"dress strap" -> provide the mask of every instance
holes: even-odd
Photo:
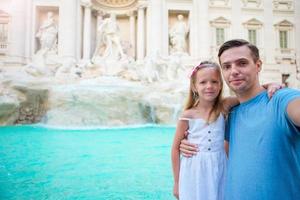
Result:
[[[190,120],[190,118],[186,118],[180,117],[179,120],[188,121]]]

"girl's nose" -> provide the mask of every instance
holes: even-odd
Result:
[[[206,86],[207,88],[211,88],[212,87],[212,83],[210,83],[208,82]]]

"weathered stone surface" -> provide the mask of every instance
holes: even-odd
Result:
[[[12,125],[18,118],[18,110],[20,103],[18,99],[13,97],[7,96],[2,95],[0,98],[0,125]]]
[[[119,126],[152,123],[171,124],[175,122],[174,111],[178,106],[176,108],[172,105],[178,105],[177,99],[168,94],[168,96],[160,94],[159,93],[156,99],[152,96],[155,90],[153,87],[141,86],[116,79],[120,82],[120,85],[111,84],[109,86],[102,82],[101,83],[78,86],[65,86],[53,87],[49,95],[48,104],[48,110],[42,120],[42,123],[55,126]],[[175,101],[177,103],[171,103]]]
[[[22,94],[25,98],[25,100],[21,102],[18,110],[19,112],[19,116],[15,123],[20,124],[25,124],[36,123],[40,121],[41,117],[45,114],[47,106],[48,94],[48,89],[46,88],[40,88],[30,87],[18,85],[14,85],[13,88]]]
[[[180,83],[176,84],[172,83],[157,83],[147,84],[135,81],[130,81],[117,77],[102,77],[100,78],[77,80],[67,80],[62,84],[61,79],[46,79],[42,80],[38,79],[19,80],[13,79],[0,84],[6,91],[6,95],[2,95],[0,99],[0,121],[1,125],[16,124],[41,123],[52,126],[74,127],[91,126],[120,126],[144,124],[150,123],[167,124],[174,124],[181,110],[181,106],[184,100],[186,88]]]

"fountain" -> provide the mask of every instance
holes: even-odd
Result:
[[[42,25],[37,34],[41,44],[40,48],[34,56],[32,62],[19,69],[2,68],[1,74],[0,125],[39,123],[51,126],[117,126],[153,123],[164,124],[174,124],[181,108],[187,89],[187,76],[190,66],[185,60],[189,58],[186,53],[177,51],[172,55],[163,57],[157,50],[142,60],[135,61],[131,56],[127,54],[122,45],[114,14],[105,19],[99,28],[97,45],[91,60],[81,60],[77,62],[73,59],[62,59],[57,56],[57,28],[52,18],[53,13],[49,12],[47,20]]]
[[[132,26],[124,32],[124,26],[128,23],[134,25],[135,16],[113,11],[104,11],[95,6],[101,3],[81,0],[80,3],[84,10],[82,59],[76,59],[71,56],[65,56],[59,51],[67,45],[69,49],[76,41],[64,43],[67,39],[64,30],[57,27],[71,16],[56,9],[37,10],[41,20],[36,19],[39,25],[36,29],[34,35],[36,47],[34,55],[29,63],[21,67],[0,67],[0,125],[41,123],[50,126],[65,126],[69,127],[86,126],[118,126],[154,123],[161,124],[174,124],[181,111],[188,85],[188,70],[198,62],[189,55],[189,27],[187,23],[188,13],[172,14],[172,22],[169,33],[169,53],[163,53],[155,48],[148,51],[146,56],[142,55],[143,46],[139,39],[143,32],[142,30],[137,30],[137,41],[132,40],[134,27]],[[98,13],[95,34],[95,42],[87,42],[92,38],[87,39],[89,19],[87,14],[91,7]],[[141,11],[147,5],[141,1],[131,1],[135,3],[125,5]],[[143,14],[137,16],[138,22],[142,23]],[[132,34],[125,39],[124,33],[126,31]],[[124,17],[128,15],[128,22],[124,22]],[[137,28],[144,26],[141,24],[137,24]],[[121,24],[123,28],[123,33],[120,28]]]
[[[92,66],[85,65],[80,71],[72,73],[72,70],[58,75],[32,75],[25,71],[2,71],[0,107],[0,123],[3,125],[14,124],[35,123],[40,122],[47,125],[64,126],[112,126],[130,124],[139,124],[152,123],[169,124],[174,123],[179,112],[179,105],[183,103],[185,94],[187,90],[187,73],[185,68],[179,63],[173,63],[177,59],[167,58],[161,59],[152,57],[148,57],[144,62],[138,63],[134,61],[114,61],[121,68],[116,72],[111,71],[107,72],[104,67],[115,66],[116,65]],[[61,65],[54,74],[57,74],[65,66]],[[100,73],[99,71],[105,71],[109,74]],[[73,68],[79,68],[77,63]]]

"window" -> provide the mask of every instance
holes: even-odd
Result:
[[[225,41],[225,35],[224,28],[216,28],[216,45],[218,46],[224,43]]]
[[[8,39],[8,24],[2,24],[4,23],[0,24],[0,43],[7,43]]]
[[[280,47],[281,49],[285,49],[288,48],[287,33],[287,31],[279,31],[279,35],[280,41],[279,39],[280,43]]]
[[[262,47],[263,45],[262,41],[263,43],[261,36],[262,38],[262,30],[263,26],[262,22],[257,19],[253,18],[243,23],[243,24],[245,28],[245,33],[244,31],[245,37],[246,40],[247,38],[249,42],[257,46]]]
[[[284,20],[280,22],[276,24],[275,23],[275,27],[277,34],[276,38],[277,42],[277,48],[278,48],[285,51],[289,49],[295,48],[293,46],[293,24],[290,22],[286,20]]]
[[[9,28],[10,16],[5,12],[1,10],[0,11],[0,54],[5,54],[8,48],[9,36]]]
[[[212,21],[210,21],[211,27],[212,32],[213,36],[212,44],[213,48],[216,48],[224,43],[227,37],[228,37],[230,24],[231,24],[230,21],[223,17],[218,17],[220,18],[217,18]]]
[[[254,29],[249,29],[248,32],[248,38],[249,42],[255,45],[257,45],[257,31]]]
[[[288,86],[287,78],[288,79],[290,75],[290,74],[282,74],[282,84],[284,84],[287,88]]]

